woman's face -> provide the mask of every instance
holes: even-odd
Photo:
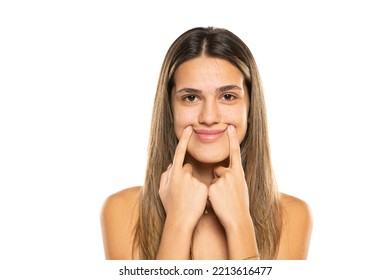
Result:
[[[226,129],[229,124],[233,125],[236,129],[239,142],[242,142],[246,134],[249,108],[249,98],[243,75],[239,69],[226,60],[202,56],[185,62],[179,66],[174,76],[174,86],[172,90],[172,103],[175,135],[179,139],[185,127],[189,126],[193,126],[193,132],[190,140],[188,144],[187,152],[197,161],[203,163],[217,163],[222,161],[229,157],[229,139]]]

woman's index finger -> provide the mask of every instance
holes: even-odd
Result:
[[[183,166],[189,140],[191,136],[192,132],[192,128],[193,127],[189,126],[184,129],[177,145],[173,161],[173,168],[177,168],[179,167],[181,168]]]
[[[228,127],[229,145],[230,157],[229,155],[230,161],[230,167],[234,167],[236,165],[241,165],[241,160],[240,145],[238,139],[238,138],[235,127],[233,125],[229,125]]]

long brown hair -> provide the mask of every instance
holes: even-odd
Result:
[[[279,196],[273,174],[271,165],[265,103],[258,69],[254,58],[246,44],[234,34],[226,29],[209,27],[205,28],[199,27],[188,30],[176,39],[167,52],[161,70],[156,93],[152,117],[145,184],[141,189],[139,205],[139,218],[136,230],[136,241],[139,246],[141,259],[155,259],[158,249],[166,215],[159,194],[160,177],[167,167],[173,160],[177,141],[174,131],[171,104],[171,92],[174,74],[180,64],[191,59],[204,55],[226,60],[233,64],[243,73],[250,98],[250,107],[248,119],[248,129],[241,146],[242,163],[248,187],[250,200],[250,211],[255,229],[258,249],[263,259],[274,259],[277,253],[280,237],[282,220],[279,202]]]

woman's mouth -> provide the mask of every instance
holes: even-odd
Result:
[[[194,131],[196,134],[199,140],[202,142],[208,143],[213,142],[217,140],[223,136],[226,130],[227,129],[194,129]]]

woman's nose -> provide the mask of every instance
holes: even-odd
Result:
[[[215,101],[205,101],[202,105],[201,110],[199,116],[199,123],[203,124],[210,125],[217,123],[219,123],[221,119],[220,117],[220,113],[218,107],[218,106]]]

